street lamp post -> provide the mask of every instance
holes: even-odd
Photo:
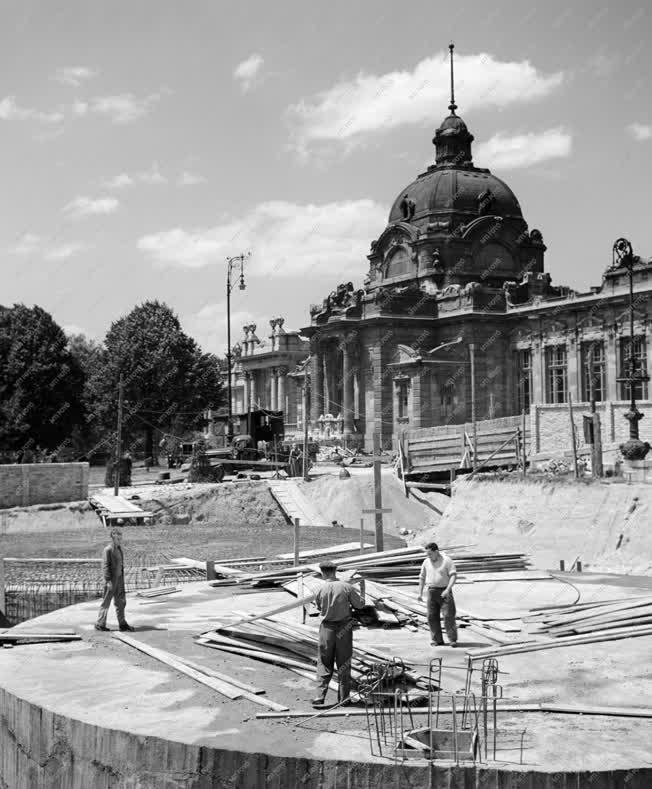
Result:
[[[645,372],[637,370],[637,363],[635,351],[633,277],[633,271],[635,263],[632,245],[627,239],[620,238],[613,245],[612,269],[624,268],[628,271],[629,283],[630,339],[629,375],[616,380],[628,385],[630,394],[630,410],[623,415],[629,422],[629,440],[620,445],[620,450],[624,458],[631,461],[644,459],[650,448],[650,444],[640,440],[638,423],[643,417],[636,404],[636,385],[649,380],[649,376]]]
[[[232,379],[231,324],[230,299],[234,284],[231,279],[233,270],[239,263],[240,271],[238,281],[238,288],[243,291],[246,287],[244,279],[244,262],[250,256],[250,252],[227,258],[227,285],[226,289],[227,305],[227,388],[228,406],[227,429],[227,443],[231,442],[233,435],[232,412]]]

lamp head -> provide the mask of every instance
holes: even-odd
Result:
[[[246,288],[245,282],[243,273],[240,274],[239,285],[239,289],[241,290],[245,290]]]

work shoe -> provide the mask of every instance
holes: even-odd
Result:
[[[439,642],[432,640],[430,643],[431,646],[443,646],[444,644],[443,642]]]
[[[95,623],[94,628],[99,631],[108,632],[110,629],[108,627],[96,624]]]
[[[134,632],[136,628],[126,623],[121,625],[120,625],[119,629],[121,630],[119,631],[125,631]]]
[[[456,641],[451,641],[450,643],[449,641],[449,646],[454,648],[458,646],[458,642]]]
[[[323,697],[317,697],[311,700],[311,705],[314,706],[323,706],[325,702],[325,696],[321,696]]]

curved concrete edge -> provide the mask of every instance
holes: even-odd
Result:
[[[429,765],[357,762],[279,757],[192,745],[100,727],[56,714],[0,689],[0,785],[4,789],[86,789],[232,789],[264,787],[271,789],[291,789],[298,786],[307,789],[375,789],[382,786],[421,787],[444,786],[448,789],[543,789],[613,788],[644,789],[652,785],[652,769],[556,773],[482,767],[433,766],[431,776]]]

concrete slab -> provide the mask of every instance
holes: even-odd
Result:
[[[393,785],[398,774],[405,775],[407,786],[427,786],[430,779],[426,763],[407,763],[402,766],[371,754],[365,716],[319,719],[256,720],[256,713],[264,709],[245,699],[231,701],[92,627],[98,604],[86,603],[49,614],[19,627],[73,628],[83,636],[83,642],[23,646],[0,652],[0,777],[8,786],[128,786],[137,776],[139,786],[368,786]],[[489,781],[510,772],[512,786],[544,786],[552,774],[574,776],[572,786],[583,786],[581,775],[592,773],[594,789],[613,770],[631,771],[634,786],[652,786],[652,720],[505,712],[499,714],[498,763],[468,768],[436,766],[450,786],[468,786],[471,774]],[[200,583],[186,584],[180,592],[155,601],[129,596],[127,613],[139,639],[266,689],[268,697],[293,709],[308,710],[313,683],[283,669],[196,645],[191,637],[235,612],[259,613],[280,605],[288,595],[284,592],[238,595]],[[505,697],[511,702],[541,701],[609,706],[651,707],[652,685],[648,670],[652,636],[506,657],[499,660]],[[355,642],[390,651],[424,670],[431,656],[444,657],[443,689],[449,694],[465,687],[466,648],[487,645],[487,640],[460,630],[460,648],[430,648],[428,633],[398,629],[356,630]],[[534,581],[470,584],[457,588],[458,607],[483,615],[518,616],[534,605],[571,603],[577,592],[565,582]],[[626,585],[616,576],[581,576],[572,580],[584,599],[608,599],[652,588],[652,579]],[[45,783],[54,760],[63,783]],[[114,781],[100,782],[98,764],[116,776]],[[260,778],[260,770],[277,771],[270,782]],[[299,611],[289,611],[282,618],[298,623]],[[20,773],[33,783],[8,780]]]

